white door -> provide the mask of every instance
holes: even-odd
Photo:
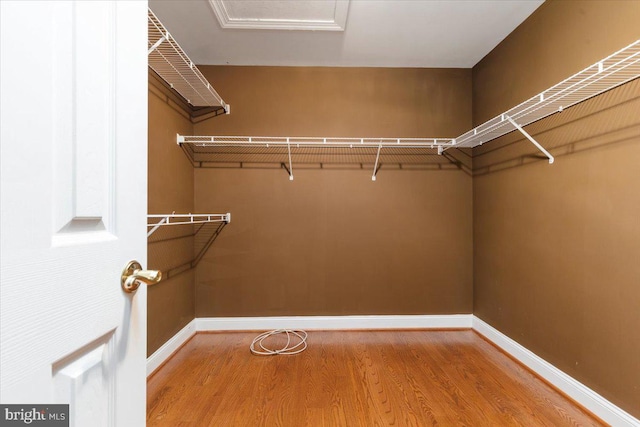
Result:
[[[70,404],[71,426],[141,426],[145,424],[146,287],[142,285],[135,295],[122,292],[119,275],[128,260],[136,259],[146,265],[147,117],[147,4],[142,1],[54,1],[0,1],[1,67],[1,163],[0,404],[24,404],[27,411],[30,404]]]

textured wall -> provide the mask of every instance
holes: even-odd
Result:
[[[283,169],[202,168],[195,171],[195,210],[232,213],[232,223],[225,228],[196,270],[196,317],[220,316],[470,313],[472,304],[471,177],[460,169],[420,170],[380,169],[377,182],[371,182],[371,169],[297,169],[294,158],[295,181],[290,181]],[[196,135],[336,136],[376,136],[399,137],[456,136],[471,126],[471,70],[449,70],[245,67],[202,67],[203,72],[232,107],[232,114],[195,124]]]
[[[156,80],[150,75],[149,91],[148,180],[148,214],[185,213],[193,212],[194,186],[192,165],[176,143],[176,133],[191,134],[193,130],[191,122],[183,111],[167,97]],[[168,273],[179,267],[193,258],[194,243],[190,227],[162,227],[149,238],[148,249],[148,268],[161,270],[166,277],[159,284],[148,288],[148,341],[147,350],[150,355],[194,318],[195,307],[194,284],[195,270],[190,270],[167,277]]]
[[[474,150],[473,211],[474,245],[474,314],[635,416],[640,417],[640,222],[640,191],[636,188],[640,178],[640,81],[637,80],[526,128],[537,140],[558,157],[552,166],[540,158],[535,148],[520,135],[512,134]],[[478,122],[488,119],[636,40],[639,36],[640,2],[584,1],[548,1],[473,69],[474,117]]]

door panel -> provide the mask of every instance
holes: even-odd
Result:
[[[0,1],[1,37],[1,149],[0,346],[0,403],[70,403],[71,426],[102,425],[133,426],[145,424],[146,288],[142,285],[136,294],[125,294],[120,287],[120,274],[126,263],[134,258],[146,265],[147,93],[147,2],[98,1],[72,2]]]
[[[115,400],[115,378],[112,374],[116,368],[114,365],[116,348],[113,330],[109,333],[64,359],[53,364],[54,395],[56,403],[70,403],[70,418],[76,426],[114,426]],[[100,405],[94,404],[101,401]]]
[[[117,25],[115,3],[99,2],[95,4],[78,2],[61,4],[57,13],[59,17],[53,21],[54,45],[56,52],[53,56],[52,71],[53,90],[52,109],[55,115],[53,142],[54,156],[53,178],[55,183],[53,199],[57,232],[54,236],[54,245],[71,244],[93,240],[98,241],[113,238],[113,192],[115,180],[114,157],[116,150],[115,132],[116,118],[114,90],[116,35]]]
[[[57,17],[52,24],[52,32],[55,53],[52,57],[52,79],[53,83],[52,110],[55,116],[53,140],[54,158],[54,203],[56,227],[60,230],[56,238],[62,242],[69,240],[68,232],[111,230],[113,218],[108,218],[114,201],[111,195],[114,181],[115,125],[116,116],[114,90],[116,32],[117,26],[115,4],[106,2],[86,3],[61,3],[56,12]]]

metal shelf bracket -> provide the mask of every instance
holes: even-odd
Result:
[[[169,33],[167,33],[157,40],[148,50],[148,54],[151,54],[160,44],[166,40],[167,40],[168,34]]]
[[[507,120],[519,131],[531,142],[549,159],[549,164],[553,164],[555,159],[546,149],[539,144],[536,140],[508,115],[504,115],[504,118]]]
[[[292,181],[293,181],[294,177],[293,176],[292,162],[291,151],[290,142],[290,138],[287,138],[288,157],[289,161],[289,180]]]
[[[372,177],[372,181],[376,181],[376,176],[377,174],[379,161],[381,148],[382,148],[382,142],[380,142],[380,144],[378,146],[377,154]]]

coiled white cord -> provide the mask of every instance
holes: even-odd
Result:
[[[252,342],[250,348],[251,353],[257,355],[277,355],[282,354],[287,355],[291,355],[300,353],[306,349],[307,345],[306,341],[307,337],[307,333],[303,330],[279,329],[271,331],[265,332],[257,336]],[[287,341],[285,346],[280,349],[275,349],[275,350],[265,347],[264,342],[267,338],[283,333],[287,335]],[[300,341],[296,344],[292,346],[292,336],[296,336]],[[256,344],[259,345],[259,349],[256,349]]]

